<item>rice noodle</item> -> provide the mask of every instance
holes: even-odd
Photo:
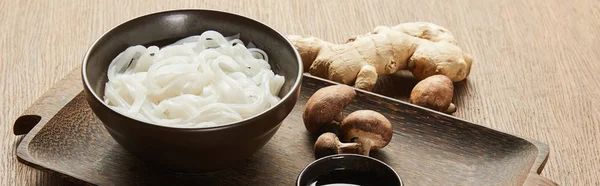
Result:
[[[284,77],[273,72],[269,64],[267,54],[250,43],[247,48],[237,35],[226,37],[215,31],[207,31],[199,35],[191,36],[161,48],[154,46],[146,47],[139,45],[129,47],[113,59],[108,69],[104,100],[114,110],[123,114],[143,121],[165,126],[185,128],[193,128],[217,126],[241,120],[255,115],[273,106],[280,101],[278,94],[284,82]]]

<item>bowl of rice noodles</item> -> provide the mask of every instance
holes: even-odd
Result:
[[[293,109],[298,98],[302,77],[302,61],[298,52],[286,37],[269,26],[250,18],[226,12],[212,10],[186,9],[153,13],[129,20],[109,30],[93,43],[85,55],[82,66],[82,78],[87,102],[108,132],[126,151],[151,166],[177,172],[207,172],[233,166],[249,157],[264,146],[278,130],[282,122]]]

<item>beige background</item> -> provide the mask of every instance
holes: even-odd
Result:
[[[498,130],[543,141],[551,147],[550,158],[542,175],[562,185],[600,185],[600,75],[600,54],[598,50],[600,26],[600,1],[591,0],[571,1],[463,0],[441,1],[418,0],[360,1],[285,1],[268,0],[246,1],[166,1],[146,0],[142,1],[122,0],[107,1],[77,0],[70,1],[2,0],[0,4],[0,63],[1,89],[0,103],[2,124],[0,128],[0,185],[65,184],[64,180],[18,163],[15,157],[16,138],[12,133],[13,120],[57,81],[80,64],[87,47],[104,32],[116,25],[131,18],[156,11],[179,8],[207,8],[231,11],[257,19],[287,34],[310,34],[332,41],[341,42],[355,34],[367,32],[378,25],[392,25],[409,21],[430,21],[446,27],[454,33],[463,48],[476,58],[469,79],[462,84],[455,101],[459,109],[455,116]]]

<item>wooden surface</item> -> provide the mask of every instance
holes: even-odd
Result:
[[[458,110],[455,116],[492,128],[545,142],[550,146],[550,157],[542,175],[563,185],[600,185],[600,110],[600,76],[594,73],[600,72],[600,53],[596,51],[600,40],[597,33],[600,28],[600,1],[590,0],[569,1],[545,0],[518,1],[466,0],[444,1],[425,0],[353,1],[216,1],[178,0],[164,1],[149,0],[139,1],[43,1],[22,0],[18,1],[0,1],[0,74],[2,94],[0,98],[2,126],[0,130],[0,143],[5,150],[0,151],[0,185],[46,185],[65,184],[64,180],[52,175],[45,174],[17,162],[15,155],[15,145],[19,139],[12,134],[12,123],[21,113],[56,82],[79,65],[88,46],[104,32],[117,24],[134,17],[156,11],[177,8],[209,8],[231,11],[257,19],[287,34],[310,34],[332,41],[341,42],[354,34],[368,32],[378,25],[390,25],[410,21],[430,21],[444,26],[453,32],[462,47],[473,55],[475,59],[471,74],[467,81],[457,84],[456,103]]]
[[[50,171],[79,183],[91,183],[97,185],[145,185],[152,184],[187,185],[195,183],[202,183],[208,185],[270,185],[277,186],[293,185],[300,171],[314,159],[312,148],[317,136],[309,135],[302,122],[302,111],[307,100],[316,90],[332,83],[305,76],[303,80],[301,94],[293,110],[283,122],[280,128],[270,141],[257,153],[229,168],[214,172],[196,175],[182,175],[154,168],[134,158],[112,139],[88,106],[84,96],[77,84],[79,77],[74,75],[81,70],[75,70],[44,95],[25,112],[38,115],[46,119],[42,121],[23,138],[17,149],[17,154],[21,162],[40,169]],[[405,185],[518,185],[531,182],[531,178],[552,183],[545,178],[537,175],[548,155],[547,146],[536,141],[530,141],[431,111],[362,91],[357,91],[357,95],[344,111],[345,116],[359,109],[372,109],[385,115],[391,122],[394,134],[390,144],[383,149],[372,152],[371,156],[385,162],[401,175]],[[64,102],[64,97],[74,98],[69,102]],[[23,116],[18,119],[30,118],[32,116]],[[16,127],[24,123],[16,121]]]

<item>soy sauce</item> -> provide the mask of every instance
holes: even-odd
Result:
[[[389,180],[378,178],[376,174],[371,172],[361,172],[349,170],[336,170],[327,174],[319,176],[319,177],[308,185],[306,186],[376,186],[374,185],[381,186],[394,186],[398,184],[393,183]]]

